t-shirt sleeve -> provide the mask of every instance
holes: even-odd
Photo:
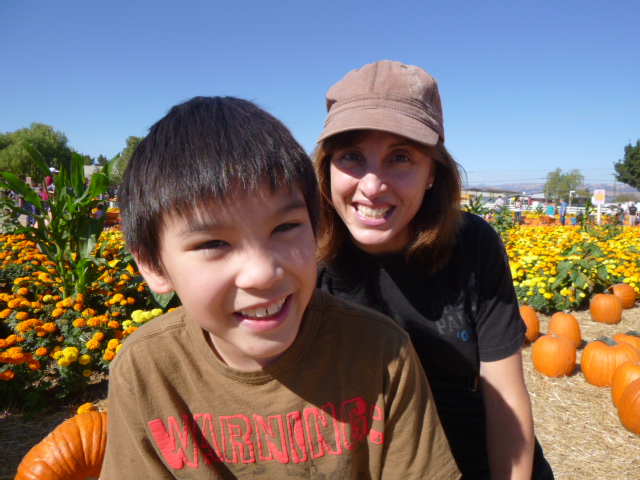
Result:
[[[517,351],[523,345],[526,328],[519,312],[518,302],[514,287],[505,247],[497,233],[490,225],[483,221],[484,225],[480,224],[477,252],[477,274],[478,290],[476,324],[480,361],[497,361],[508,357]]]
[[[397,368],[391,378],[387,401],[387,419],[384,435],[385,451],[383,456],[382,479],[427,478],[436,480],[459,479],[461,475],[451,453],[449,445],[439,420],[429,386],[412,344],[408,341],[403,357],[399,360]]]
[[[157,454],[147,435],[144,422],[137,407],[135,381],[124,374],[129,366],[121,363],[117,366],[123,368],[110,370],[108,402],[108,431],[105,455],[100,480],[124,480],[128,479],[137,480],[144,478],[163,479],[174,479],[173,475],[169,472]]]

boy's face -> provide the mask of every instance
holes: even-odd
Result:
[[[315,241],[304,197],[298,189],[270,195],[266,189],[261,194],[239,194],[223,205],[208,203],[191,216],[171,216],[164,223],[160,256],[164,271],[163,275],[140,264],[140,269],[152,290],[158,293],[176,292],[186,310],[208,334],[210,342],[218,355],[225,363],[235,368],[246,370],[256,369],[270,364],[289,348],[297,335],[303,314],[314,290],[316,276]]]

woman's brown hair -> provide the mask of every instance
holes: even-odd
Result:
[[[449,153],[441,140],[434,146],[428,146],[409,140],[414,147],[434,160],[436,165],[435,179],[432,187],[427,190],[420,208],[410,224],[413,230],[413,239],[406,249],[407,258],[418,257],[427,260],[431,274],[437,271],[450,259],[455,241],[455,236],[461,222],[460,201],[462,184],[461,180],[460,167]],[[331,192],[330,166],[333,153],[357,143],[365,133],[362,129],[335,134],[325,140],[311,153],[319,183],[321,204],[318,245],[318,260],[322,263],[329,263],[335,260],[349,234],[348,230],[332,203]]]

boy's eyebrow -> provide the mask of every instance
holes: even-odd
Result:
[[[225,223],[210,218],[205,221],[201,221],[198,219],[189,223],[181,233],[180,231],[180,236],[182,236],[214,229],[224,229],[229,227]],[[283,215],[289,212],[300,209],[307,209],[306,200],[298,198],[293,198],[292,200],[284,205],[275,212],[275,216]]]

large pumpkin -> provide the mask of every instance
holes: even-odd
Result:
[[[616,324],[621,321],[623,308],[622,303],[618,297],[614,295],[600,293],[594,296],[590,303],[590,313],[593,320],[597,322],[608,324]]]
[[[618,406],[621,397],[624,391],[629,384],[640,377],[640,362],[625,362],[616,369],[612,378],[611,396],[612,396],[613,405]]]
[[[67,420],[54,429],[48,436],[29,451],[20,463],[15,480],[80,480],[90,477],[99,477],[105,452],[107,428],[107,413],[91,411],[77,415]]]
[[[626,333],[618,333],[612,337],[617,343],[624,342],[628,343],[634,346],[640,350],[640,332],[636,331],[629,331]]]
[[[539,334],[539,320],[538,316],[536,312],[532,307],[527,305],[520,306],[520,314],[525,324],[527,329],[525,337],[525,341],[528,343],[532,343],[538,338]]]
[[[637,297],[635,289],[629,285],[625,283],[621,283],[610,286],[607,290],[620,299],[624,309],[632,308],[635,304]]]
[[[587,382],[593,385],[601,387],[610,387],[612,382],[613,376],[617,368],[623,363],[628,361],[635,362],[640,362],[640,350],[627,343],[617,343],[612,339],[608,337],[599,337],[601,338],[587,344],[584,348],[581,359],[581,365],[582,371]]]
[[[618,407],[618,411],[619,417],[623,425],[630,431],[636,434],[640,435],[640,379],[637,379],[627,386],[620,400]]]
[[[548,332],[569,339],[577,349],[581,345],[582,341],[580,326],[575,316],[569,313],[559,312],[555,312],[550,319],[548,328]]]
[[[539,337],[533,345],[531,353],[534,367],[538,372],[550,377],[558,377],[570,375],[575,368],[577,355],[575,346],[569,339],[552,334]]]

